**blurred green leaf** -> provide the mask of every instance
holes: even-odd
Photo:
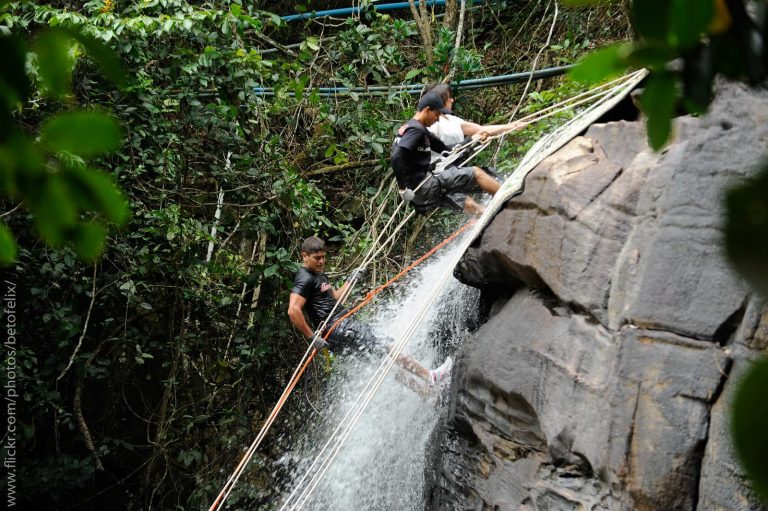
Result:
[[[668,62],[676,57],[676,53],[673,49],[666,45],[650,43],[634,47],[626,58],[626,62],[631,66],[640,68],[643,67],[650,69],[661,70],[665,68]]]
[[[15,241],[9,229],[4,224],[0,223],[0,265],[7,265],[11,263],[16,259],[17,249]]]
[[[580,82],[595,83],[610,77],[618,75],[625,71],[627,67],[626,60],[631,48],[629,44],[625,43],[611,46],[592,52],[584,58],[569,72],[572,79]]]
[[[93,156],[106,153],[118,148],[121,141],[121,130],[116,120],[108,115],[97,111],[74,111],[59,114],[47,120],[41,131],[43,143],[53,151],[67,151],[85,157]]]
[[[36,40],[33,49],[37,56],[37,71],[42,80],[47,91],[56,96],[62,96],[70,93],[74,56],[70,53],[71,45],[71,39],[65,31],[58,29],[46,29]]]
[[[115,84],[120,87],[126,86],[126,74],[122,64],[116,53],[104,43],[94,37],[71,28],[65,29],[71,37],[78,41],[90,58],[93,59],[104,76]]]
[[[101,254],[103,249],[103,244],[106,237],[107,230],[103,225],[96,223],[85,223],[77,226],[74,232],[73,239],[74,249],[77,254],[83,261],[90,262],[96,261]]]
[[[77,207],[72,199],[64,182],[58,174],[54,174],[47,179],[41,188],[27,198],[27,206],[34,213],[37,227],[42,238],[51,245],[58,245],[66,239],[66,231],[74,227],[78,221]]]
[[[768,167],[766,167],[755,178],[733,188],[728,191],[725,200],[726,213],[725,234],[726,251],[730,260],[739,272],[759,291],[768,297]]]
[[[124,225],[128,217],[128,208],[127,201],[110,177],[106,173],[86,168],[68,168],[63,177],[69,182],[72,192],[80,199],[78,202],[100,212],[109,220],[120,226]]]
[[[20,132],[16,131],[0,146],[0,190],[6,192],[12,196],[24,195],[27,191],[34,190],[38,187],[40,180],[44,174],[43,162],[40,153],[31,141]]]
[[[5,103],[6,108],[11,109],[14,103],[24,101],[28,97],[30,90],[30,84],[25,70],[26,60],[26,50],[24,44],[20,38],[4,36],[0,38],[0,54],[2,57],[0,60],[0,95]]]
[[[639,35],[646,40],[653,40],[661,42],[667,42],[667,32],[669,29],[669,10],[671,5],[669,0],[633,0],[631,10],[632,24]]]
[[[639,35],[646,40],[653,40],[663,42],[667,42],[667,36],[669,24],[669,20],[670,0],[633,0],[631,6],[631,16],[633,26]]]
[[[421,73],[422,73],[423,69],[419,68],[417,68],[410,70],[405,76],[404,80],[410,80],[415,77]]]
[[[732,431],[735,449],[741,461],[755,488],[764,498],[768,498],[768,441],[768,400],[765,395],[768,390],[768,358],[763,358],[754,365],[741,380],[733,401]]]
[[[714,15],[714,0],[671,0],[671,18],[670,22],[671,34],[673,41],[670,41],[674,46],[682,48],[688,48],[698,43],[701,35],[706,32]]]
[[[649,76],[641,97],[642,108],[647,116],[647,126],[648,136],[651,147],[657,150],[661,149],[670,137],[671,131],[671,121],[675,111],[675,104],[677,97],[676,83],[674,75],[668,72],[658,72]]]

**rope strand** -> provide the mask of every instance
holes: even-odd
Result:
[[[466,237],[448,264],[439,281],[402,337],[397,341],[387,357],[363,390],[331,436],[281,508],[295,510],[304,506],[330,466],[394,363],[395,359],[412,336],[447,281],[460,258],[475,238],[490,221],[490,212],[499,207],[503,201],[507,200],[522,187],[523,179],[537,164],[598,118],[601,113],[613,106],[645,76],[645,70],[624,77],[621,83],[613,87],[610,94],[602,95],[600,101],[569,121],[558,130],[541,138],[537,144],[523,158],[515,171],[507,180],[502,188],[504,192],[495,195],[485,213],[474,226],[471,235]],[[323,455],[326,455],[307,484],[302,488],[305,481]],[[328,447],[333,441],[334,445],[328,451]],[[298,493],[298,497],[292,502]]]
[[[391,368],[395,361],[445,284],[458,260],[489,220],[490,206],[474,226],[471,236],[465,239],[430,296],[404,334],[393,346],[375,374],[358,397],[353,407],[342,420],[328,441],[281,508],[286,508],[334,438],[336,443],[302,491],[292,509],[300,509],[307,501],[332,462]],[[590,95],[586,93],[570,99],[589,96],[585,99],[561,107],[545,114],[537,113],[527,117],[526,124],[538,121],[597,98],[601,99],[551,134],[544,137],[523,157],[516,170],[504,184],[501,189],[520,188],[525,175],[540,161],[574,136],[576,128],[581,126],[587,118],[594,122],[598,110],[622,97],[638,83],[647,74],[643,69],[595,89],[607,88],[609,84],[618,83],[607,91]],[[310,345],[296,368],[287,386],[258,435],[238,464],[208,511],[216,511],[221,508],[292,391],[317,351]],[[335,321],[325,334],[326,340],[342,320],[350,316],[372,300],[374,296],[403,276],[467,229],[472,224],[467,224],[384,284],[367,294],[363,302]],[[386,240],[377,248],[379,242],[393,221],[403,204],[401,201],[363,260],[363,267],[370,263],[383,248],[392,241],[397,233],[413,215],[413,211],[400,222]],[[313,342],[323,332],[336,309],[348,298],[357,279],[353,278],[329,315],[312,337]],[[491,139],[500,138],[506,131],[483,141],[473,152],[467,161],[473,158],[489,144]],[[491,201],[491,205],[496,205],[511,194],[497,193]],[[416,189],[420,188],[433,175],[429,173]],[[341,435],[335,436],[341,428],[345,428]],[[466,148],[478,143],[473,140]]]

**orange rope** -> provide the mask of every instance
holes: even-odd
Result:
[[[466,230],[473,224],[467,223],[455,232],[412,263],[388,281],[368,293],[363,301],[339,318],[326,332],[323,338],[327,340],[330,335],[342,321],[358,311],[367,304],[380,292],[398,280]],[[318,351],[314,348],[301,368],[290,381],[265,423],[265,427],[239,462],[233,474],[234,475],[242,471],[252,456],[255,450],[266,435],[267,431],[308,366]],[[229,492],[239,476],[238,474],[235,479],[230,478],[209,509],[209,511],[217,510],[223,503],[225,494]]]
[[[238,473],[242,471],[263,439],[266,435],[268,429],[274,421],[279,412],[311,361],[317,352],[315,348],[300,369],[291,380],[273,409],[268,418],[265,422],[265,426],[246,452],[241,459],[233,473],[237,477],[234,479],[230,478],[209,509],[209,511],[217,510],[223,504],[224,498],[239,477]]]
[[[329,328],[324,336],[326,340],[337,326],[345,319],[358,311],[365,305],[371,301],[377,294],[390,285],[401,278],[410,271],[462,233],[473,224],[467,223],[455,232],[411,264],[391,279],[368,293],[363,301],[345,314],[340,318]]]

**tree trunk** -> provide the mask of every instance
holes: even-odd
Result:
[[[261,288],[261,284],[264,277],[260,277],[257,284],[254,288],[252,300],[250,308],[251,310],[249,316],[247,329],[252,329],[254,322],[254,312],[257,306]],[[258,265],[262,266],[264,264],[266,256],[267,233],[264,231],[260,232],[259,248]]]
[[[426,2],[419,2],[419,7],[417,11],[415,0],[409,0],[411,11],[418,28],[423,43],[427,65],[433,65],[433,48],[430,22]]]

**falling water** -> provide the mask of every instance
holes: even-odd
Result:
[[[404,379],[423,384],[421,380],[394,366],[303,509],[322,510],[376,510],[383,509],[414,510],[423,509],[425,484],[426,452],[431,433],[436,424],[442,404],[437,392],[420,395],[405,384]],[[281,462],[284,471],[286,466],[290,467],[286,490],[276,508],[283,504],[294,489],[306,486],[308,479],[298,484],[320,450],[381,364],[382,358],[343,354],[335,359],[334,370],[326,389],[324,398],[312,407],[318,412],[307,418],[313,424],[307,424],[301,439],[294,438]],[[446,355],[452,355],[468,334],[467,323],[476,307],[477,293],[451,277],[403,351],[428,368],[436,367],[442,363]],[[459,244],[455,242],[411,273],[408,283],[404,284],[389,298],[375,303],[362,320],[370,324],[377,335],[383,338],[399,339],[412,323],[438,283],[452,252]]]

